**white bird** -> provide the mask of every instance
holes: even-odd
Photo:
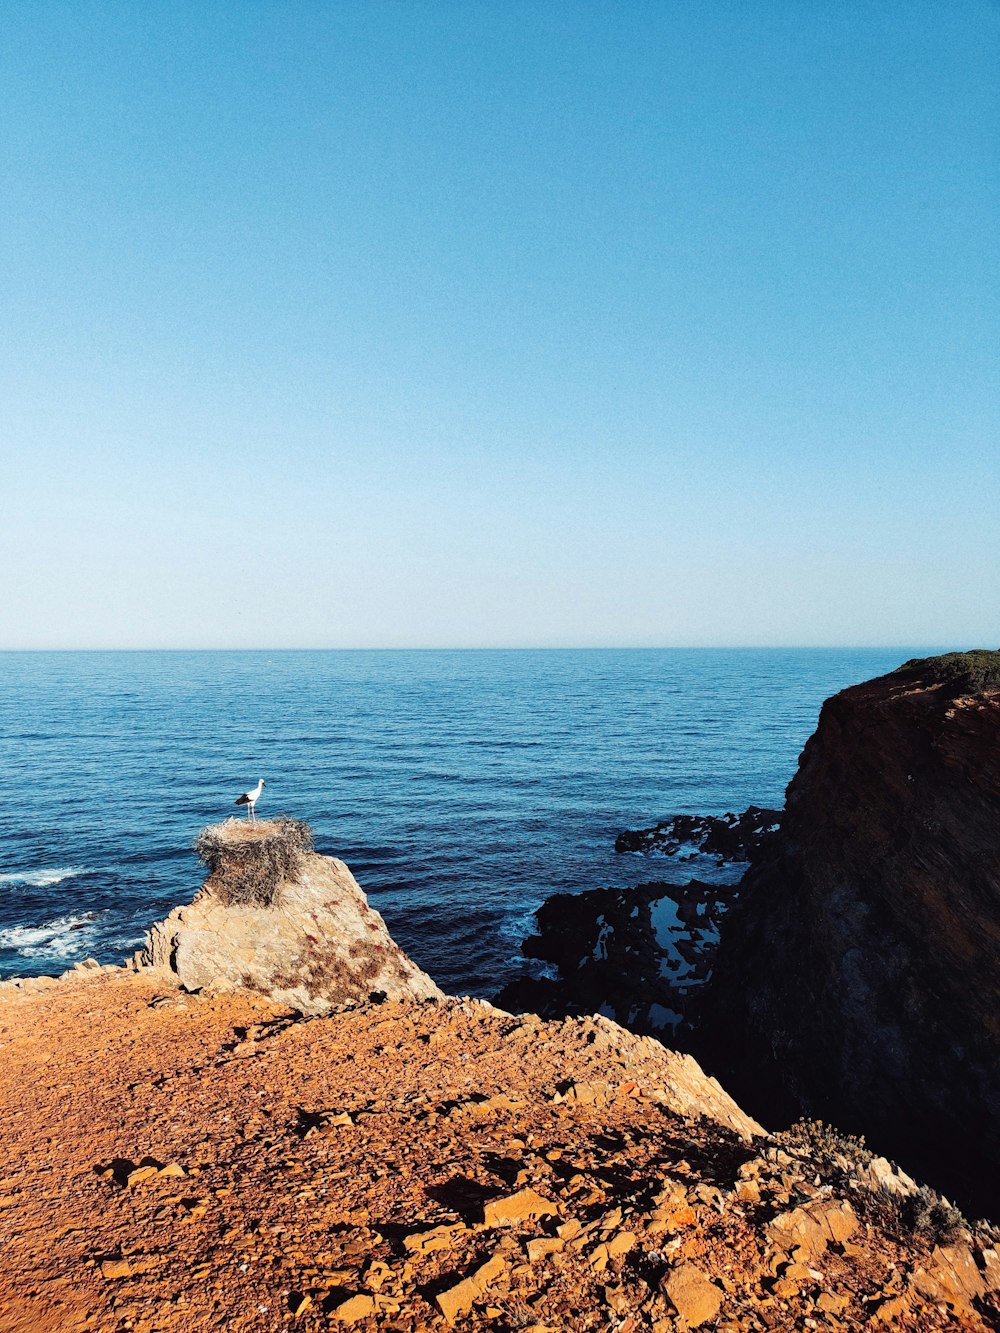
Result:
[[[256,787],[253,789],[244,793],[235,801],[235,805],[246,805],[248,809],[248,817],[255,822],[255,815],[254,808],[256,802],[259,798],[265,785],[264,779],[260,779]]]

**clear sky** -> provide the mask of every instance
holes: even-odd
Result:
[[[997,234],[1000,5],[970,0],[364,0],[145,1],[135,4],[9,0],[0,42],[0,647],[199,647],[930,644],[965,647],[1000,643],[1000,481]]]

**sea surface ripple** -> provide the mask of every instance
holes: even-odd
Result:
[[[807,650],[580,650],[239,652],[0,652],[0,975],[54,973],[87,956],[116,962],[136,947],[149,924],[192,895],[203,877],[190,845],[201,826],[232,814],[234,797],[263,776],[268,784],[259,811],[305,817],[316,830],[318,849],[346,859],[399,943],[448,991],[489,995],[520,969],[516,950],[539,903],[551,893],[690,876],[693,868],[613,853],[615,834],[680,812],[721,813],[755,803],[779,805],[824,698],[849,684],[887,671],[926,649]]]

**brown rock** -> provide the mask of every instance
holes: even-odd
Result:
[[[981,1256],[984,1282],[988,1290],[993,1291],[1000,1289],[1000,1256],[996,1249],[990,1247],[983,1250]]]
[[[968,1245],[954,1245],[946,1247],[935,1247],[927,1264],[916,1270],[911,1278],[912,1287],[928,1300],[937,1301],[943,1300],[959,1308],[966,1307],[985,1292],[986,1284],[983,1275],[978,1268]]]
[[[552,1254],[560,1252],[565,1248],[565,1241],[558,1237],[544,1237],[542,1238],[535,1238],[527,1242],[526,1251],[529,1262],[534,1263]]]
[[[345,1111],[335,1112],[322,1112],[316,1129],[323,1131],[334,1128],[352,1125],[354,1121],[350,1113]],[[313,1130],[307,1130],[307,1136]]]
[[[485,1206],[483,1220],[485,1225],[492,1226],[546,1216],[557,1215],[558,1209],[556,1205],[544,1198],[531,1188],[524,1188],[509,1196],[489,1201]]]
[[[873,1317],[879,1322],[887,1324],[893,1324],[909,1311],[912,1305],[912,1298],[905,1295],[900,1295],[881,1302],[875,1309]]]
[[[486,1117],[495,1112],[512,1109],[516,1105],[507,1094],[497,1094],[481,1100],[468,1103],[465,1108],[475,1116]]]
[[[590,1265],[598,1272],[602,1272],[606,1268],[610,1258],[607,1244],[602,1242],[595,1247],[590,1253],[589,1258]]]
[[[816,732],[804,747],[775,840],[743,880],[738,903],[725,919],[706,1006],[705,1035],[718,1043],[717,1059],[733,1087],[764,1088],[772,1077],[831,1123],[855,1123],[898,1158],[918,1163],[976,1214],[994,1211],[1000,1185],[1000,1030],[996,1007],[1000,967],[1000,652],[982,651],[912,661],[889,674],[842,691],[824,703]],[[969,1151],[969,1126],[975,1126],[975,1151]]]
[[[451,1248],[456,1235],[466,1230],[464,1223],[442,1225],[423,1232],[412,1233],[403,1238],[404,1249],[413,1253],[428,1253],[438,1250]]]
[[[849,1298],[845,1295],[837,1295],[827,1292],[821,1292],[816,1301],[816,1307],[823,1312],[838,1315],[843,1313],[849,1305]]]
[[[350,1298],[337,1307],[333,1312],[333,1317],[343,1323],[353,1323],[374,1313],[376,1308],[374,1299],[366,1294],[359,1294]]]
[[[364,1284],[371,1291],[378,1292],[381,1288],[392,1276],[392,1270],[389,1265],[381,1261],[373,1260],[366,1267],[364,1271]]]
[[[372,992],[419,999],[443,998],[441,991],[394,943],[380,915],[370,905],[344,862],[310,853],[303,855],[295,877],[281,881],[273,905],[263,906],[227,903],[216,893],[211,876],[190,905],[178,908],[149,931],[144,949],[135,957],[138,968],[173,973],[189,989],[222,992],[248,988],[307,1013],[321,1013],[349,1000],[367,1000]]]
[[[903,1196],[911,1195],[917,1191],[917,1184],[913,1179],[883,1157],[875,1157],[869,1163],[859,1166],[855,1173],[860,1184],[875,1193],[881,1192]]]
[[[128,1174],[126,1183],[129,1188],[133,1188],[139,1185],[155,1178],[160,1174],[160,1166],[151,1164],[145,1164],[137,1167]]]
[[[801,1249],[809,1258],[822,1253],[830,1242],[844,1242],[855,1232],[859,1224],[851,1205],[845,1201],[821,1200],[779,1214],[767,1227],[766,1236],[778,1250],[790,1251]]]
[[[483,1291],[490,1287],[505,1270],[506,1264],[499,1254],[492,1257],[473,1274],[473,1279]]]
[[[615,1258],[630,1251],[637,1244],[637,1238],[633,1233],[626,1231],[619,1231],[606,1241],[609,1258]]]
[[[496,1279],[506,1269],[503,1260],[498,1256],[494,1256],[467,1278],[437,1295],[436,1303],[449,1324],[454,1324],[458,1317],[468,1312],[476,1300],[483,1296]]]
[[[471,1278],[463,1280],[454,1286],[439,1293],[435,1299],[438,1306],[448,1323],[454,1325],[458,1317],[466,1313],[471,1309],[474,1302],[480,1294],[478,1288]]]
[[[694,1263],[683,1263],[666,1274],[662,1281],[662,1287],[678,1313],[690,1328],[695,1328],[716,1316],[725,1296]]]
[[[110,1259],[102,1261],[101,1266],[102,1275],[107,1279],[114,1280],[125,1278],[132,1276],[132,1267],[127,1259]]]
[[[572,1082],[554,1096],[553,1101],[564,1101],[569,1104],[591,1105],[596,1103],[601,1104],[607,1099],[607,1084],[592,1082]]]

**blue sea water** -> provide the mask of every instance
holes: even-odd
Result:
[[[926,649],[836,650],[655,650],[0,653],[0,975],[55,973],[88,956],[116,962],[136,947],[148,925],[194,892],[203,877],[190,845],[201,826],[231,815],[236,794],[266,778],[259,814],[290,813],[313,824],[319,850],[345,858],[399,943],[448,990],[489,996],[520,969],[517,944],[530,929],[532,911],[550,893],[690,876],[693,869],[613,852],[615,834],[680,812],[720,813],[753,804],[778,805],[825,697],[854,682],[883,673]]]

